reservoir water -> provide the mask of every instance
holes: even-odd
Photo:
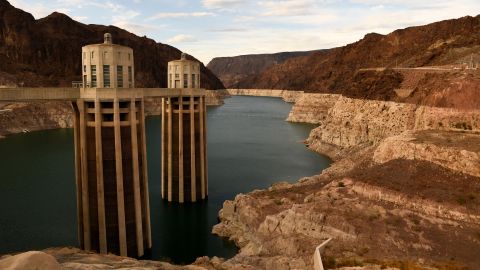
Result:
[[[302,143],[313,126],[309,125],[285,122],[292,105],[277,98],[257,97],[233,97],[225,100],[225,105],[208,109],[208,151],[209,197],[206,202],[193,204],[169,204],[161,199],[160,178],[160,117],[148,117],[146,122],[151,216],[153,246],[151,258],[167,260],[177,263],[190,263],[200,256],[233,257],[237,251],[234,244],[211,234],[212,226],[218,223],[217,216],[225,200],[234,198],[236,194],[268,187],[275,182],[284,181],[294,182],[302,177],[317,174],[330,164],[330,160],[307,149]],[[73,133],[69,128],[12,135],[0,141],[0,254],[62,246],[77,246],[77,238]]]

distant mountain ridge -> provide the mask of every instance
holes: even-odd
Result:
[[[219,77],[227,88],[235,85],[242,81],[247,77],[258,74],[275,65],[281,64],[282,63],[289,59],[297,57],[307,56],[318,51],[297,51],[295,52],[284,52],[269,54],[260,54],[244,55],[229,57],[218,57],[211,60],[207,66],[213,73]]]
[[[158,43],[151,39],[144,37],[140,37],[114,26],[88,25],[75,21],[66,15],[55,12],[46,17],[37,20],[30,14],[14,7],[7,0],[0,0],[0,85],[47,86],[70,86],[72,81],[81,81],[81,47],[88,44],[99,43],[103,42],[103,35],[106,31],[112,34],[114,43],[131,47],[134,51],[135,65],[135,79],[137,87],[167,87],[167,62],[176,59],[180,58],[181,51],[169,45]],[[225,88],[218,78],[202,64],[201,69],[201,87],[209,89],[221,89]]]
[[[477,66],[480,62],[480,15],[475,17],[465,17],[437,22],[426,25],[397,30],[387,35],[372,33],[368,34],[362,39],[346,46],[315,52],[306,56],[291,58],[280,64],[271,66],[256,74],[238,74],[239,80],[234,83],[224,83],[232,88],[301,90],[320,93],[337,93],[352,97],[385,100],[400,100],[392,90],[408,85],[408,80],[415,80],[417,84],[409,86],[413,92],[410,97],[400,101],[438,106],[471,107],[480,108],[474,102],[480,101],[480,71],[463,72],[454,70],[451,66],[474,61]],[[407,72],[392,69],[396,67],[407,68],[450,65],[448,75],[437,74],[427,75],[413,71]],[[230,70],[226,68],[224,70],[213,69],[221,79],[223,74],[235,73],[236,69]],[[460,94],[468,97],[454,105],[449,103],[453,99],[458,99]],[[440,78],[444,83],[436,83]]]

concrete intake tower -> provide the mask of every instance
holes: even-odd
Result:
[[[74,129],[77,184],[78,216],[81,248],[88,250],[95,250],[101,253],[110,252],[135,257],[144,255],[144,250],[152,247],[151,236],[145,133],[144,98],[134,88],[134,68],[133,49],[113,44],[110,34],[105,34],[104,44],[89,45],[82,48],[82,61],[83,79],[82,98],[73,104],[75,115]]]
[[[168,64],[168,88],[135,88],[134,73],[134,54],[131,48],[113,44],[111,35],[107,33],[104,37],[104,43],[85,46],[82,49],[82,81],[73,83],[71,88],[0,88],[0,101],[17,102],[29,102],[54,100],[71,102],[74,112],[75,167],[77,200],[78,234],[81,249],[105,253],[114,253],[122,256],[141,257],[152,247],[149,198],[144,102],[144,98],[162,98],[162,137],[162,159],[161,164],[154,164],[162,167],[162,197],[171,202],[193,202],[207,198],[208,191],[207,169],[205,90],[200,89],[200,63],[188,60],[184,54],[179,61],[173,61]]]
[[[193,202],[205,199],[208,194],[206,131],[206,111],[205,96],[181,95],[179,97],[162,98],[162,197],[170,202]],[[183,53],[181,59],[168,63],[168,88],[194,89],[200,86],[200,64],[195,61],[187,60]]]

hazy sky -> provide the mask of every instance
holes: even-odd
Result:
[[[206,64],[214,57],[246,54],[319,49],[335,47],[356,41],[369,32],[388,33],[395,29],[469,15],[475,16],[480,13],[480,0],[291,0],[267,0],[263,1],[245,0],[119,0],[8,0],[13,5],[33,14],[37,19],[46,16],[54,11],[62,12],[79,21],[89,24],[101,24],[118,26],[141,36],[145,35],[159,42],[172,45],[198,58]]]

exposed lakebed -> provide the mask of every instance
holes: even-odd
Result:
[[[198,256],[209,256],[232,257],[237,250],[234,244],[211,234],[211,227],[217,223],[217,216],[224,200],[233,199],[236,194],[267,187],[276,182],[283,181],[293,182],[302,177],[317,174],[330,164],[330,160],[309,150],[301,143],[308,135],[312,125],[285,122],[292,105],[277,98],[257,97],[233,97],[226,100],[223,106],[208,108],[208,151],[209,197],[207,201],[194,204],[170,204],[161,200],[160,177],[160,117],[148,117],[146,123],[151,215],[153,244],[151,258],[169,260],[178,263],[190,263]],[[58,246],[77,246],[76,203],[75,192],[73,133],[68,128],[13,135],[0,141],[0,254]]]

